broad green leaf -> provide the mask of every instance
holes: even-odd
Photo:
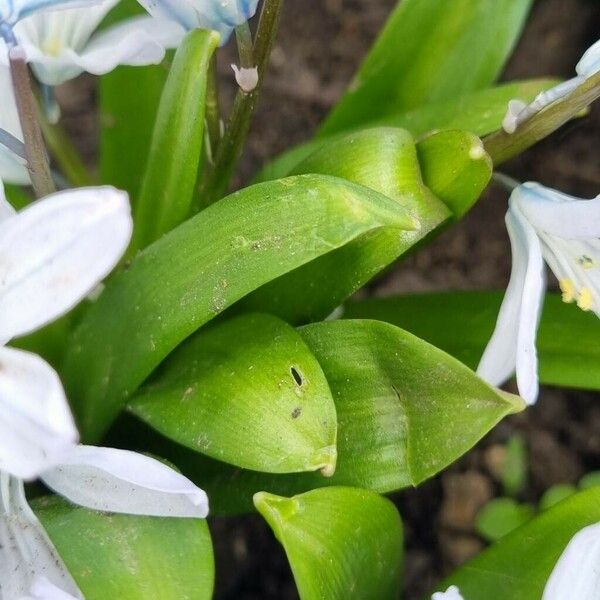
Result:
[[[301,600],[392,600],[398,597],[401,583],[403,556],[403,529],[397,510],[391,502],[370,491],[352,488],[335,487],[326,489],[314,490],[289,499],[264,492],[257,493],[254,498],[255,505],[272,529],[285,549]]]
[[[135,396],[129,404],[130,410],[166,436],[198,452],[244,468],[275,473],[321,470],[327,475],[335,471],[337,422],[334,402],[326,379],[316,359],[295,329],[275,317],[259,314],[241,316],[199,332],[175,351],[156,377]]]
[[[205,108],[209,63],[219,41],[218,33],[202,30],[196,30],[189,33],[178,48],[161,99],[146,168],[139,197],[134,210],[135,229],[130,252],[143,248],[184,221],[191,213],[204,141]]]
[[[491,164],[478,138],[467,132],[443,132],[426,139],[422,151],[407,131],[393,128],[379,128],[350,134],[321,148],[295,168],[294,173],[320,173],[341,177],[383,193],[413,214],[420,224],[419,230],[400,235],[391,229],[381,229],[261,288],[243,302],[245,309],[268,311],[296,322],[308,322],[323,319],[342,302],[440,225],[451,218],[451,212],[434,194],[440,193],[444,202],[462,214],[476,201],[491,176]],[[432,191],[423,182],[421,170],[431,175]]]
[[[250,509],[252,495],[263,488],[287,495],[322,486],[338,485],[368,488],[383,493],[419,484],[434,475],[466,452],[506,415],[521,410],[524,406],[518,397],[498,393],[458,361],[408,333],[391,325],[375,321],[342,321],[312,324],[300,329],[300,333],[320,364],[327,378],[335,401],[338,420],[338,462],[335,474],[327,479],[312,473],[297,475],[270,475],[237,469],[215,462],[210,463],[198,455],[172,448],[156,448],[208,491],[213,511],[220,513],[238,512]]]
[[[203,325],[256,288],[321,256],[382,228],[393,228],[397,235],[416,226],[414,219],[395,202],[371,190],[336,178],[312,175],[295,177],[246,188],[215,204],[169,233],[135,257],[128,269],[115,276],[81,321],[69,344],[63,375],[85,439],[98,439],[117,415],[126,400],[176,346]]]
[[[465,599],[472,600],[488,600],[492,598],[503,598],[514,600],[539,600],[551,571],[571,538],[582,528],[600,521],[600,488],[593,488],[570,497],[552,508],[539,514],[536,518],[505,537],[462,567],[438,587],[443,591],[450,585],[457,585]]]
[[[128,192],[134,202],[138,195],[147,159],[159,101],[168,72],[168,64],[140,67],[120,67],[99,79],[99,105],[101,130],[100,151],[100,178],[103,183],[110,184]],[[136,0],[122,0],[111,12],[105,21],[108,25],[144,12]]]
[[[499,129],[506,112],[509,100],[518,98],[526,102],[532,101],[537,94],[556,84],[557,80],[545,79],[509,83],[466,94],[457,98],[426,105],[407,112],[394,112],[382,118],[375,118],[362,124],[359,130],[378,127],[396,127],[408,130],[413,136],[418,137],[435,130],[457,129],[467,131],[482,137]],[[286,151],[267,164],[256,177],[256,181],[264,181],[281,178],[291,173],[296,166],[324,145],[345,137],[349,133],[345,131],[325,137],[320,137]]]
[[[518,38],[533,0],[406,0],[399,3],[358,72],[348,91],[320,129],[320,135],[329,135],[358,125],[373,117],[380,118],[387,114],[411,110],[429,103],[446,101],[476,90],[487,88],[497,79]]]
[[[477,516],[476,523],[476,527],[479,534],[489,541],[497,541],[509,533],[530,520],[534,514],[534,510],[532,506],[519,503],[511,498],[496,498],[485,505]]]
[[[344,315],[350,318],[371,318],[389,322],[406,329],[456,357],[470,367],[475,369],[492,334],[502,299],[502,294],[494,292],[461,292],[452,293],[417,294],[383,299],[372,299],[347,305]],[[547,294],[537,340],[537,347],[540,360],[540,381],[546,384],[588,389],[600,389],[600,320],[592,313],[585,313],[575,306],[562,303],[559,295]]]
[[[32,502],[33,508],[87,600],[106,600],[110,598],[126,600],[146,600],[153,597],[162,600],[209,600],[212,596],[214,581],[214,563],[211,537],[205,520],[160,518],[101,513],[73,506],[56,497],[45,497]]]

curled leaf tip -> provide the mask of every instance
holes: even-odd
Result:
[[[316,451],[309,464],[316,470],[318,469],[324,477],[332,477],[335,473],[337,461],[337,448],[335,444],[321,448]]]
[[[253,502],[256,509],[263,517],[276,534],[279,535],[282,523],[296,515],[299,509],[299,501],[295,498],[290,498],[279,496],[266,492],[259,492],[253,495]]]
[[[506,400],[510,407],[508,414],[516,414],[522,412],[528,406],[524,399],[520,396],[507,392],[500,390],[498,390],[499,395]]]

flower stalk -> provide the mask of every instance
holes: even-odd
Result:
[[[227,191],[232,176],[238,161],[242,153],[249,130],[252,117],[255,111],[260,91],[278,29],[283,0],[265,0],[262,10],[257,31],[254,49],[254,59],[258,72],[258,83],[255,89],[249,93],[240,89],[236,96],[231,116],[224,136],[220,143],[216,154],[214,168],[207,170],[204,181],[200,188],[199,203],[199,208],[205,208],[220,199]]]
[[[56,192],[51,173],[49,160],[45,145],[41,127],[38,118],[38,108],[31,84],[31,79],[24,52],[17,44],[9,49],[9,64],[21,127],[23,132],[27,165],[35,195],[40,198]]]
[[[558,101],[520,125],[514,133],[508,133],[504,130],[500,130],[488,136],[483,140],[486,151],[491,157],[495,166],[499,165],[522,152],[548,136],[563,125],[583,111],[591,104],[600,97],[600,72],[590,77],[571,93],[563,99]]]

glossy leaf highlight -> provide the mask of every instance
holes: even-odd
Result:
[[[193,450],[244,468],[276,473],[321,470],[330,476],[335,471],[337,422],[334,402],[326,379],[316,359],[295,329],[274,317],[261,314],[241,316],[199,332],[175,351],[163,366],[160,374],[129,403],[130,410],[163,434]]]
[[[366,490],[338,487],[312,491],[289,499],[263,492],[255,495],[254,502],[257,509],[266,520],[285,549],[302,600],[371,600],[391,600],[399,596],[403,557],[401,520],[394,505],[388,500]]]
[[[414,219],[395,202],[371,190],[336,178],[311,175],[296,177],[246,188],[210,207],[161,238],[136,257],[127,270],[115,276],[82,320],[69,345],[63,375],[85,439],[98,439],[118,414],[127,399],[176,346],[199,328],[256,288],[319,257],[384,227],[400,232],[416,227]]]
[[[435,474],[461,456],[506,415],[521,410],[524,405],[519,398],[499,393],[490,387],[463,365],[443,352],[402,330],[383,322],[343,320],[312,324],[300,329],[300,333],[320,364],[328,380],[336,405],[338,420],[338,461],[335,475],[326,479],[317,474],[270,475],[237,469],[173,447],[166,450],[161,445],[156,449],[167,456],[181,468],[186,475],[199,482],[209,495],[213,511],[218,514],[249,510],[253,493],[265,488],[284,495],[298,493],[316,487],[336,485],[363,487],[384,493],[419,484]]]

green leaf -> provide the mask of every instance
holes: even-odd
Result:
[[[554,485],[544,492],[539,505],[540,510],[545,510],[555,505],[576,493],[577,493],[577,487],[568,484]]]
[[[117,415],[126,400],[175,347],[200,327],[256,288],[321,256],[382,228],[394,229],[398,235],[415,227],[414,220],[395,202],[371,190],[336,178],[320,176],[300,176],[246,188],[215,204],[169,233],[138,255],[127,270],[113,277],[101,296],[86,313],[69,344],[63,375],[85,439],[98,439]]]
[[[524,407],[520,398],[499,393],[482,381],[463,365],[437,349],[396,327],[376,321],[332,321],[309,325],[300,329],[300,333],[320,364],[328,380],[335,401],[338,419],[338,462],[335,474],[327,479],[312,473],[297,475],[270,475],[236,469],[220,463],[208,463],[196,454],[160,447],[155,450],[170,459],[189,476],[200,482],[211,498],[212,509],[218,513],[243,511],[250,509],[252,495],[263,488],[288,495],[316,487],[335,485],[362,487],[384,493],[419,484],[435,474],[466,452],[506,415],[520,410]]]
[[[491,501],[484,506],[477,516],[476,523],[476,527],[479,534],[489,541],[497,541],[509,533],[530,520],[534,514],[534,510],[532,506],[525,504],[521,504],[510,498],[498,498]]]
[[[146,164],[159,101],[168,72],[168,64],[140,67],[120,67],[108,74],[101,77],[99,83],[100,137],[100,178],[103,183],[110,184],[129,193],[134,202],[138,195],[142,177]],[[122,0],[111,12],[105,21],[106,24],[113,24],[123,19],[138,15],[144,11],[135,0]]]
[[[357,126],[375,115],[378,119],[387,114],[410,110],[432,102],[442,102],[491,85],[498,77],[518,38],[532,2],[527,0],[404,0],[399,3],[364,62],[346,94],[332,112],[320,130],[320,135],[327,135]]]
[[[409,133],[400,129],[383,128],[361,131],[325,145],[295,168],[294,173],[320,173],[341,177],[383,193],[413,214],[420,224],[419,229],[401,234],[388,228],[377,231],[271,283],[249,297],[243,304],[247,310],[264,310],[297,322],[308,322],[323,319],[343,301],[452,216],[447,207],[433,194],[440,193],[444,202],[461,214],[475,202],[491,177],[491,164],[478,138],[467,132],[446,132],[435,135],[416,147]],[[430,176],[431,181],[422,181],[421,169]],[[327,281],[328,285],[318,285],[318,281]]]
[[[56,497],[45,497],[32,502],[33,508],[87,600],[105,600],[109,598],[128,600],[143,600],[156,597],[162,600],[203,599],[209,600],[212,596],[214,581],[214,563],[211,537],[205,520],[145,517],[94,512],[80,507],[75,507]]]
[[[255,506],[268,523],[285,549],[301,600],[390,600],[398,598],[402,573],[403,551],[402,543],[403,533],[401,520],[393,504],[370,491],[350,488],[338,487],[311,491],[291,498],[285,498],[261,491],[254,498]]]
[[[480,196],[490,180],[493,167],[492,161],[487,154],[480,139],[473,135],[460,131],[450,130],[432,134],[419,142],[417,149],[423,178],[429,188],[441,199],[451,211],[455,219],[460,219],[473,205]]]
[[[418,294],[382,299],[372,299],[347,305],[344,315],[350,318],[368,318],[386,321],[405,328],[459,359],[471,368],[476,367],[493,331],[502,299],[502,294],[494,292],[460,292],[452,293]],[[564,304],[558,294],[547,294],[537,340],[537,347],[540,360],[540,381],[546,384],[588,389],[600,389],[600,321],[594,314],[581,311],[576,306]]]
[[[335,471],[337,422],[334,402],[325,377],[317,361],[295,329],[272,316],[252,314],[238,317],[207,330],[201,330],[172,354],[158,376],[128,403],[130,410],[166,436],[198,452],[244,468],[275,473],[321,470],[327,475]]]
[[[449,585],[457,585],[463,597],[472,600],[487,600],[493,598],[509,598],[513,600],[539,600],[549,576],[559,557],[571,539],[580,529],[600,521],[600,488],[594,488],[570,497],[554,507],[541,513],[531,521],[505,537],[462,567],[437,588],[444,591]]]
[[[187,35],[178,49],[161,98],[148,161],[142,184],[140,195],[134,211],[135,230],[130,251],[143,248],[184,221],[191,214],[204,140],[205,109],[209,63],[219,41],[218,33],[203,30],[194,30]]]
[[[466,94],[457,98],[426,105],[407,112],[395,112],[380,118],[376,118],[362,124],[360,129],[380,127],[395,127],[408,130],[414,137],[419,137],[429,132],[450,129],[464,130],[481,137],[499,129],[506,112],[509,100],[518,98],[526,102],[532,101],[537,94],[556,84],[557,80],[539,79],[503,84],[495,87]],[[320,137],[295,147],[281,154],[260,171],[255,181],[264,181],[281,178],[291,173],[297,165],[324,145],[343,138],[349,133],[346,131],[325,137]]]
[[[20,210],[24,208],[35,199],[22,187],[14,185],[4,185],[5,196],[15,210]]]

